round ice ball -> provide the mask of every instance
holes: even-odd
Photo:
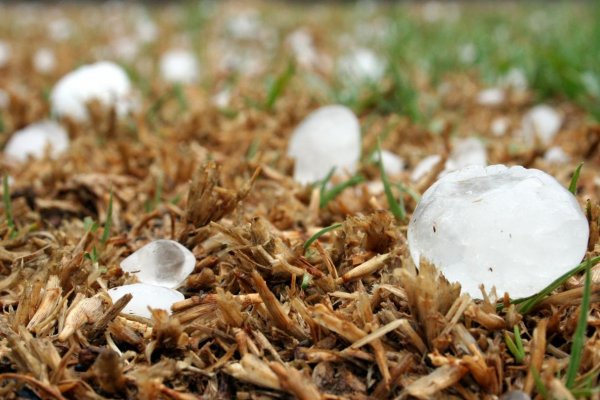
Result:
[[[135,283],[137,284],[126,285],[109,289],[108,293],[114,303],[127,294],[132,294],[132,298],[123,310],[123,313],[137,316],[145,318],[151,318],[151,313],[148,307],[155,309],[161,309],[166,310],[168,314],[171,314],[171,306],[175,303],[184,300],[183,294],[175,290],[165,287],[142,283]]]
[[[50,97],[53,113],[61,117],[68,117],[80,122],[85,122],[88,118],[87,102],[99,101],[103,106],[114,107],[118,115],[122,116],[130,112],[133,105],[131,94],[131,84],[127,75],[121,67],[111,62],[103,61],[92,64],[82,66],[61,78],[52,90]]]
[[[481,297],[480,284],[484,284],[488,292],[494,285],[500,294],[508,292],[512,298],[525,297],[536,293],[579,263],[585,255],[589,232],[588,223],[575,197],[551,176],[537,169],[526,169],[520,166],[508,168],[502,164],[487,167],[471,166],[443,176],[425,192],[412,217],[408,229],[408,240],[411,257],[417,266],[422,257],[437,266],[450,281],[458,281],[465,292],[474,297]]]
[[[163,79],[168,82],[173,83],[191,84],[198,80],[199,70],[198,62],[195,56],[189,51],[178,49],[168,51],[162,55],[160,62],[160,72]]]
[[[354,173],[360,158],[361,150],[361,140],[359,120],[349,108],[339,105],[328,105],[320,108],[308,115],[296,129],[292,135],[288,149],[288,155],[295,159],[294,179],[302,184],[311,183],[325,178],[332,168],[336,168],[336,172],[343,172]]]
[[[120,265],[121,269],[136,276],[139,282],[171,288],[175,288],[181,285],[194,269],[195,265],[195,257],[191,251],[177,242],[170,240],[157,240],[147,244],[133,253],[122,261]]]
[[[555,110],[551,107],[543,104],[534,107],[523,116],[522,123],[522,129],[525,141],[532,144],[537,136],[543,145],[549,145],[560,130],[563,121],[563,117]]]
[[[50,120],[46,120],[29,125],[13,134],[7,143],[4,149],[5,156],[10,159],[19,162],[26,161],[28,157],[39,158],[43,157],[48,147],[50,157],[55,158],[67,150],[69,146],[69,138],[64,128],[56,122]]]

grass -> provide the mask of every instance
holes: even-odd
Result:
[[[296,67],[294,62],[290,61],[287,66],[285,70],[268,84],[267,95],[265,102],[265,108],[268,110],[273,110],[274,107],[277,100],[284,92],[287,87],[294,76],[296,71]]]
[[[11,200],[9,184],[7,175],[3,175],[3,200],[5,212],[6,221],[10,232],[9,237],[16,233],[16,228],[13,217],[12,208],[12,200]]]
[[[105,222],[101,239],[101,245],[104,246],[108,240],[110,236],[110,232],[112,225],[112,221],[113,199],[113,193],[111,189],[108,205],[107,213]]]
[[[543,399],[548,399],[550,398],[549,394],[548,389],[543,382],[540,376],[539,372],[536,368],[532,366],[531,369],[532,374],[536,388],[536,389]]]
[[[546,297],[559,287],[561,286],[571,277],[586,270],[588,265],[593,266],[599,262],[600,262],[600,255],[589,259],[579,264],[575,267],[555,280],[545,288],[536,294],[527,298],[517,299],[512,301],[513,304],[519,304],[519,313],[526,314],[530,312]]]
[[[322,236],[327,233],[334,230],[339,228],[342,227],[342,223],[337,223],[320,230],[314,234],[304,243],[303,247],[305,251],[306,252],[315,241]]]
[[[360,175],[355,175],[347,180],[335,185],[330,189],[325,189],[325,191],[321,191],[320,202],[320,208],[323,208],[338,196],[346,189],[357,185],[365,181],[364,177]]]
[[[583,164],[585,163],[581,162],[577,167],[574,172],[571,180],[569,186],[568,190],[573,194],[575,195],[577,191],[577,184]]]
[[[404,203],[402,196],[400,196],[398,202],[394,197],[391,186],[384,168],[383,163],[380,143],[378,138],[377,148],[378,154],[378,164],[382,180],[387,201],[391,212],[394,216],[398,220],[402,221],[406,219],[406,211]]]
[[[584,292],[577,326],[573,337],[569,363],[566,376],[566,388],[571,389],[574,387],[579,369],[585,343],[585,338],[587,327],[588,310],[590,305],[591,289],[591,275],[590,271],[591,267],[591,262],[588,260],[586,264],[585,273],[585,277]]]
[[[523,363],[526,355],[525,352],[521,337],[521,334],[518,325],[514,325],[513,330],[515,339],[513,340],[507,332],[504,332],[505,342],[510,351],[513,355],[517,363]]]

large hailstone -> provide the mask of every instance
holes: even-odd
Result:
[[[425,192],[411,219],[408,230],[408,242],[412,258],[417,266],[422,257],[436,265],[450,281],[458,281],[465,292],[474,297],[482,297],[478,286],[483,283],[488,291],[495,285],[499,293],[508,292],[512,298],[525,297],[535,294],[581,261],[585,254],[589,235],[588,223],[575,197],[551,176],[539,170],[517,166],[508,168],[502,164],[487,167],[473,166],[445,175]]]
[[[360,158],[361,150],[361,138],[359,121],[353,112],[346,107],[339,105],[328,105],[320,108],[308,115],[296,129],[292,135],[288,149],[288,155],[295,159],[294,179],[302,184],[311,183],[324,179],[332,169],[336,167],[336,172],[343,172],[354,173]]]
[[[563,119],[561,115],[551,107],[546,105],[539,105],[534,107],[523,116],[522,125],[522,130],[524,138],[528,143],[533,143],[535,137],[537,136],[543,145],[549,145],[557,134],[562,124]]]
[[[176,49],[165,52],[161,57],[160,64],[160,72],[163,79],[168,82],[173,83],[189,84],[194,83],[198,80],[200,67],[194,54],[186,50],[180,49]]]
[[[165,287],[142,283],[135,283],[137,284],[126,285],[109,289],[108,293],[114,303],[127,294],[132,294],[132,298],[122,311],[123,313],[137,316],[145,318],[151,318],[151,313],[148,307],[155,309],[161,309],[166,310],[168,314],[171,314],[171,308],[174,303],[184,300],[183,294],[175,290]]]
[[[121,67],[111,62],[104,61],[88,65],[84,65],[62,77],[54,87],[50,95],[53,113],[61,117],[65,116],[81,122],[87,121],[88,117],[87,102],[98,101],[106,107],[114,107],[120,117],[127,114],[133,106],[131,88],[131,84],[127,75]]]
[[[177,242],[170,240],[157,240],[147,244],[133,253],[122,261],[120,265],[121,269],[136,276],[139,281],[143,283],[171,288],[175,288],[181,285],[194,269],[195,265],[195,256],[186,248]]]
[[[44,156],[48,147],[50,157],[56,158],[68,149],[69,145],[69,138],[67,133],[63,127],[54,121],[48,120],[44,120],[30,125],[14,133],[7,143],[4,149],[4,153],[7,158],[19,162],[25,161],[30,157],[39,159]]]

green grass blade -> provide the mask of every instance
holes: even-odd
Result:
[[[110,194],[107,213],[106,219],[103,232],[101,239],[101,244],[104,245],[107,241],[110,235],[110,230],[112,226],[112,221],[113,199],[113,193],[111,190]]]
[[[320,208],[324,208],[328,203],[334,199],[346,189],[346,188],[354,186],[365,181],[364,177],[360,175],[355,175],[349,179],[333,187],[325,192],[321,191],[320,204]]]
[[[404,202],[402,196],[400,198],[398,202],[395,200],[390,183],[387,177],[387,175],[383,166],[382,156],[380,142],[378,138],[377,148],[378,156],[378,166],[380,171],[382,182],[384,186],[384,190],[388,204],[392,213],[397,219],[402,220],[406,219],[406,211],[404,206]]]
[[[542,300],[556,289],[566,282],[569,278],[583,271],[587,268],[588,263],[593,266],[600,262],[600,256],[597,256],[581,263],[557,279],[537,294],[527,298],[513,300],[512,304],[520,304],[519,311],[521,314],[525,314],[531,311]]]
[[[337,223],[325,228],[324,228],[320,230],[314,234],[305,242],[303,247],[305,251],[308,250],[311,245],[320,237],[327,233],[336,229],[340,228],[342,225],[341,223]]]
[[[332,168],[326,176],[322,180],[315,183],[315,186],[318,185],[320,190],[320,193],[324,193],[326,191],[326,187],[327,185],[330,181],[336,169],[336,167],[332,167]]]
[[[539,373],[536,368],[532,366],[531,369],[537,391],[541,395],[543,399],[548,399],[549,395],[548,390],[542,381]]]
[[[581,169],[584,163],[582,161],[577,167],[574,172],[568,189],[572,194],[576,194],[577,188],[577,183],[580,175]]]
[[[585,342],[585,334],[587,327],[588,309],[589,309],[591,293],[591,272],[590,274],[591,264],[588,258],[586,265],[584,290],[578,323],[574,335],[571,350],[570,358],[566,376],[566,387],[571,390],[574,386],[579,368]]]
[[[522,359],[520,357],[519,351],[515,343],[507,332],[504,332],[504,336],[505,342],[509,350],[514,357],[516,362],[521,363]]]
[[[521,336],[520,330],[517,324],[513,327],[513,331],[515,336],[515,342],[520,358],[519,362],[523,361],[525,357],[525,352]]]
[[[265,106],[268,110],[272,110],[277,100],[285,90],[295,73],[295,64],[292,62],[290,62],[287,67],[285,71],[278,76],[269,86],[268,91],[267,98],[265,102]]]
[[[8,228],[14,231],[15,227],[12,210],[12,203],[9,189],[8,176],[5,174],[3,177],[3,199],[6,217]]]

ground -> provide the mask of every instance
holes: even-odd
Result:
[[[420,161],[433,154],[447,160],[460,139],[476,137],[485,147],[488,162],[542,169],[573,189],[590,223],[589,265],[598,261],[600,110],[600,8],[592,3],[454,3],[392,4],[364,1],[356,3],[189,2],[146,5],[116,2],[75,4],[18,3],[0,4],[0,146],[4,147],[18,129],[51,117],[67,129],[71,144],[65,153],[19,163],[4,155],[0,160],[4,180],[0,222],[0,390],[2,398],[266,399],[271,398],[494,398],[519,391],[536,398],[598,398],[600,363],[600,270],[591,267],[590,284],[585,284],[586,261],[533,299],[513,299],[493,292],[482,300],[472,299],[425,262],[417,272],[408,254],[406,229],[421,194],[435,181],[443,161],[419,179],[410,178]],[[292,179],[294,163],[286,154],[289,137],[302,119],[319,106],[333,103],[349,106],[361,120],[363,158],[354,177],[301,186]],[[118,267],[122,259],[154,239],[175,239],[195,253],[196,268],[179,290],[186,298],[173,306],[171,315],[156,309],[151,320],[121,314],[125,301],[112,304],[106,290],[136,280]],[[106,59],[122,65],[132,82],[131,111],[123,115],[99,102],[88,103],[89,120],[81,123],[52,111],[51,92],[58,79],[79,66]],[[523,138],[522,119],[537,104],[549,104],[562,118],[559,133],[547,142]],[[198,61],[196,80],[170,84],[160,73],[160,55],[172,48],[189,50]],[[373,158],[379,145],[404,159],[404,171],[386,176]],[[377,57],[366,76],[342,60],[358,49],[368,49]],[[501,101],[482,102],[481,91],[493,87],[502,91]],[[547,157],[547,150],[558,146],[566,155],[560,161]],[[582,161],[580,177],[572,176]]]

